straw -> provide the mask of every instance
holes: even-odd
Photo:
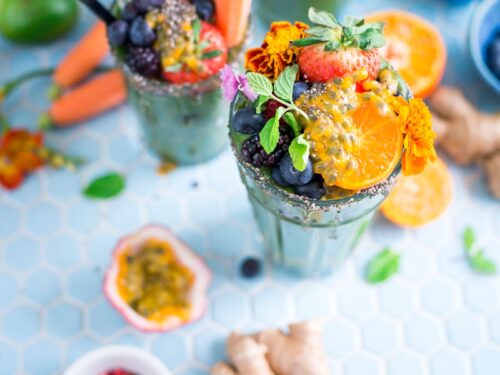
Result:
[[[87,6],[94,14],[108,25],[109,25],[115,21],[116,21],[116,18],[110,13],[108,9],[101,4],[98,0],[80,0],[80,2]]]

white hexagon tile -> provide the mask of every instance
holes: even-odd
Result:
[[[430,226],[414,231],[399,229],[378,217],[353,256],[340,271],[325,279],[300,280],[266,265],[264,274],[255,280],[244,280],[238,275],[237,264],[246,255],[261,255],[261,248],[246,195],[229,150],[203,166],[178,169],[164,177],[155,173],[156,161],[143,148],[137,137],[136,121],[130,108],[124,107],[76,128],[47,134],[48,142],[87,160],[87,165],[80,172],[45,171],[34,174],[20,189],[12,193],[0,192],[0,375],[58,375],[70,363],[85,353],[102,345],[115,343],[144,347],[156,355],[177,375],[205,375],[214,362],[224,358],[224,340],[232,329],[249,332],[298,320],[319,317],[325,318],[324,339],[333,375],[500,375],[500,287],[498,278],[473,275],[465,262],[459,236],[465,225],[474,225],[486,253],[500,265],[500,204],[489,196],[478,169],[452,167],[455,194],[452,206],[444,217]],[[210,307],[206,317],[190,326],[168,334],[145,334],[131,329],[105,298],[102,291],[103,278],[114,245],[121,236],[151,222],[163,224],[171,228],[207,261],[213,272],[213,279],[209,289]],[[403,7],[436,22],[447,42],[451,63],[444,81],[468,87],[475,102],[498,109],[498,98],[482,83],[467,54],[466,27],[474,5],[448,8],[439,0],[406,1],[402,6],[396,1],[349,1],[344,13],[361,14],[383,7]],[[52,66],[82,34],[93,17],[83,11],[82,23],[69,39],[46,48],[21,49],[0,41],[0,75],[3,79],[34,68]],[[27,86],[6,103],[7,113],[15,123],[30,126],[35,123],[36,115],[48,105],[43,94],[47,82],[42,81]],[[401,272],[387,283],[376,287],[364,283],[362,276],[367,260],[385,245],[403,253]],[[117,170],[127,175],[128,187],[119,199],[99,203],[86,200],[80,194],[81,187],[97,174],[109,170]]]

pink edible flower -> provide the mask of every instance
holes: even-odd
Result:
[[[258,95],[255,94],[250,87],[247,79],[245,75],[241,74],[236,74],[229,65],[225,65],[221,71],[222,87],[224,98],[229,101],[233,101],[239,90],[243,93],[246,97],[253,102],[257,99]]]

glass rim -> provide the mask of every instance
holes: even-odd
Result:
[[[389,186],[391,186],[401,171],[401,163],[399,163],[387,178],[371,187],[359,191],[355,194],[350,196],[335,199],[321,200],[310,198],[291,193],[278,186],[273,182],[271,177],[262,178],[263,174],[258,168],[254,167],[239,156],[236,150],[236,145],[232,141],[232,150],[237,160],[238,165],[255,181],[258,187],[264,186],[266,190],[283,200],[286,200],[296,205],[301,206],[307,205],[311,207],[328,208],[332,206],[341,206],[356,203],[366,198],[378,195],[389,190]]]

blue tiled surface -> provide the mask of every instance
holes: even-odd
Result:
[[[485,252],[500,264],[500,207],[489,197],[478,169],[451,166],[456,196],[448,213],[436,223],[415,231],[398,229],[379,216],[356,252],[341,271],[324,280],[298,280],[266,265],[264,274],[253,281],[241,280],[235,267],[244,256],[262,252],[248,202],[229,150],[204,166],[176,170],[167,176],[157,176],[155,161],[143,148],[137,137],[136,120],[127,106],[73,129],[51,133],[47,137],[50,144],[87,160],[88,164],[77,173],[61,171],[44,171],[31,176],[20,189],[12,193],[0,192],[0,375],[58,375],[70,363],[85,353],[102,345],[114,343],[145,347],[161,358],[175,375],[204,375],[214,361],[225,358],[224,341],[231,328],[247,332],[311,317],[326,317],[324,339],[333,375],[500,375],[500,290],[498,279],[473,275],[464,261],[459,236],[465,225],[472,224],[476,229]],[[123,234],[151,221],[169,226],[207,261],[213,272],[209,295],[211,304],[206,317],[193,325],[168,334],[143,334],[128,326],[102,295],[102,283],[112,247]],[[486,108],[499,110],[499,99],[480,80],[466,52],[466,29],[474,5],[447,8],[444,0],[400,1],[352,0],[344,13],[361,14],[380,8],[397,7],[413,11],[436,23],[446,40],[451,58],[444,80],[464,87],[470,99]],[[46,48],[21,49],[0,40],[0,77],[12,76],[36,67],[54,65],[93,19],[83,11],[82,22],[67,40]],[[25,87],[5,103],[8,115],[19,124],[34,127],[36,115],[48,104],[42,93],[48,81],[41,80]],[[367,260],[385,245],[403,252],[401,273],[387,283],[376,287],[365,284],[361,277]],[[127,174],[127,191],[117,200],[99,203],[87,201],[80,194],[81,187],[95,176],[111,169]]]

